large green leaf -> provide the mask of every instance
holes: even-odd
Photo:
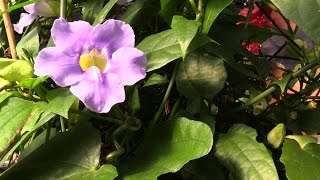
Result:
[[[85,172],[78,174],[72,175],[62,179],[71,180],[111,180],[117,177],[118,175],[116,168],[112,165],[108,164],[106,164],[102,166],[97,170],[89,170]]]
[[[190,120],[186,118],[180,118],[176,119],[173,119],[162,124],[155,128],[152,133],[146,138],[142,142],[134,154],[135,157],[119,165],[119,171],[120,179],[130,179],[134,180],[141,179],[145,179],[152,180],[156,179],[159,175],[171,172],[176,172],[185,164],[189,161],[203,156],[209,153],[211,149],[213,141],[213,136],[209,126],[207,124],[197,121]]]
[[[28,59],[30,57],[35,58],[38,53],[39,47],[40,47],[38,31],[37,32],[37,28],[35,28],[27,34],[21,39],[17,45],[16,50],[17,50],[17,54],[20,58],[24,59]]]
[[[62,116],[66,118],[68,118],[68,112],[73,103],[76,99],[77,98],[73,95],[72,94],[69,89],[65,88],[60,88],[49,91],[47,94],[48,105],[47,109],[54,113]]]
[[[315,143],[310,143],[303,147],[303,150],[295,140],[287,139],[286,139],[282,148],[282,154],[280,158],[280,161],[284,164],[286,172],[286,175],[289,180],[310,180],[319,179],[320,175],[320,170],[319,172],[320,164],[320,145]]]
[[[320,35],[319,37],[320,28],[319,24],[320,20],[320,15],[319,11],[320,7],[320,1],[318,0],[271,0],[280,10],[282,14],[290,20],[297,24],[312,40],[318,43],[320,43]]]
[[[166,76],[163,76],[159,74],[153,73],[147,80],[144,85],[143,87],[149,86],[153,85],[160,84],[168,83],[168,80]]]
[[[1,134],[0,139],[0,153],[4,151],[12,142],[16,136],[19,136],[22,132],[23,127],[28,127],[24,131],[28,131],[34,124],[39,117],[43,110],[39,111],[40,106],[33,102],[14,97],[8,99],[1,103],[0,114],[0,130]],[[33,125],[29,125],[29,123],[32,124]]]
[[[82,120],[74,128],[69,131],[56,136],[46,143],[41,146],[8,170],[0,177],[0,179],[53,179],[72,178],[69,176],[80,174],[90,177],[90,172],[92,172],[99,166],[100,148],[100,134],[88,121]],[[102,171],[108,172],[110,168],[103,168]],[[87,172],[88,174],[84,175],[82,174]]]
[[[227,73],[222,59],[218,57],[210,55],[205,55],[201,53],[193,53],[187,55],[185,62],[181,62],[176,79],[177,87],[180,92],[187,97],[200,97],[211,98],[215,96],[224,86],[227,77]]]
[[[12,95],[12,93],[10,92],[0,92],[0,104],[2,102]]]
[[[184,60],[187,53],[187,50],[191,42],[196,35],[200,26],[200,23],[196,21],[187,19],[182,16],[174,16],[172,20],[172,22],[171,26],[179,43],[181,48],[182,57]]]
[[[220,135],[217,141],[216,146],[216,150],[215,154],[218,158],[222,164],[223,164],[239,179],[245,179],[264,180],[266,179],[271,180],[275,180],[279,179],[273,160],[265,146],[263,144],[256,141],[257,134],[255,129],[242,124],[238,124],[232,127],[231,127],[227,134]]]
[[[210,2],[209,0],[206,6],[204,18],[202,30],[202,32],[206,34],[209,32],[210,28],[214,21],[224,8],[225,8],[234,1],[232,0],[211,0]]]
[[[147,37],[143,41],[138,44],[137,48],[144,52],[146,54],[148,62],[147,65],[147,71],[151,71],[160,68],[165,65],[174,60],[181,57],[181,50],[178,39],[177,38],[174,31],[172,30],[167,30]]]
[[[32,77],[33,75],[33,66],[29,61],[23,60],[18,60],[16,61],[2,69],[0,69],[0,77],[2,77],[7,80],[12,81],[21,81]]]

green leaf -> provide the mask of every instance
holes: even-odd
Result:
[[[103,22],[108,14],[109,12],[112,8],[117,2],[119,0],[110,0],[99,13],[96,17],[93,23],[93,26],[97,25]]]
[[[286,130],[284,124],[282,123],[280,123],[276,126],[268,133],[267,138],[268,143],[274,148],[276,148],[280,147],[280,146],[283,142],[284,138],[286,134]]]
[[[293,74],[290,74],[286,75],[283,79],[274,81],[270,84],[274,84],[279,86],[281,90],[281,93],[284,93],[286,89],[287,85],[291,79],[292,75]]]
[[[98,13],[102,10],[104,2],[104,0],[97,0],[93,1],[85,1],[82,6],[83,21],[84,20],[89,22],[93,22],[98,16]]]
[[[174,33],[178,40],[181,48],[182,58],[185,59],[189,45],[193,39],[196,35],[200,26],[200,23],[196,21],[192,20],[188,20],[182,16],[174,16],[172,20],[172,22],[171,26],[174,32]]]
[[[1,158],[0,164],[3,164],[6,160],[10,158],[14,152],[22,143],[26,142],[27,139],[31,137],[31,136],[35,131],[46,123],[53,118],[54,118],[55,114],[51,113],[52,112],[44,111],[40,116],[38,123],[28,132],[22,135],[22,136],[10,149],[2,159]],[[0,178],[1,180],[1,176]]]
[[[0,139],[0,153],[4,151],[12,142],[16,136],[20,136],[22,133],[22,129],[23,127],[28,126],[30,129],[29,123],[34,123],[39,117],[42,112],[43,111],[39,111],[39,106],[38,106],[33,102],[24,100],[20,98],[13,97],[8,99],[1,103],[0,114],[0,130],[1,134]],[[28,129],[27,127],[27,129],[23,131],[27,131]]]
[[[265,146],[263,144],[256,141],[257,134],[254,128],[241,124],[237,124],[229,129],[228,133],[220,135],[216,143],[216,150],[215,154],[218,158],[222,164],[224,164],[237,178],[235,179],[249,179],[262,180],[269,179],[267,180],[279,179],[273,160]]]
[[[7,58],[0,58],[0,69],[2,69],[10,65],[16,61],[16,60],[11,59]]]
[[[299,144],[301,148],[304,148],[307,144],[312,143],[317,143],[317,138],[309,135],[288,135],[284,138],[291,139],[295,140],[298,144]]]
[[[130,108],[131,114],[135,114],[140,108],[140,101],[139,92],[137,86],[135,86],[130,100]]]
[[[12,95],[12,93],[10,92],[5,92],[1,91],[0,94],[0,103],[1,103]]]
[[[27,59],[31,58],[28,56],[30,55],[34,60],[38,53],[40,45],[39,41],[39,37],[38,33],[37,28],[34,28],[34,29],[24,36],[18,43],[16,48],[18,57],[21,59]],[[25,54],[25,50],[28,53],[28,54]]]
[[[117,177],[118,176],[117,169],[112,165],[108,164],[104,164],[97,170],[89,170],[83,173],[72,175],[68,177],[67,177],[63,179],[70,180],[80,180],[78,179],[87,180],[89,179],[94,180],[111,180]]]
[[[136,0],[134,4],[129,7],[123,15],[121,19],[123,21],[128,24],[132,24],[132,23],[135,18],[140,12],[143,8],[146,1],[147,0]]]
[[[163,76],[159,74],[155,73],[153,73],[148,79],[145,83],[143,87],[159,84],[163,84],[168,83],[168,80],[166,76]]]
[[[70,108],[74,102],[76,98],[70,91],[69,89],[65,88],[60,88],[49,91],[47,94],[47,99],[49,103],[48,104],[47,109],[54,113],[62,116],[68,119],[68,112]]]
[[[2,69],[0,69],[0,76],[7,80],[12,81],[21,81],[32,77],[33,75],[33,68],[32,64],[28,61],[24,60],[16,60],[15,62]]]
[[[7,80],[0,77],[0,90],[5,89],[3,88],[7,87],[11,85],[11,82]]]
[[[134,157],[129,161],[123,163],[118,167],[120,179],[130,179],[134,180],[141,179],[148,179],[152,180],[157,178],[159,175],[171,172],[176,172],[185,164],[189,161],[203,156],[209,153],[211,149],[213,141],[213,136],[209,126],[207,124],[197,121],[190,120],[186,118],[180,118],[176,119],[173,119],[162,124],[153,129],[152,133],[143,140],[138,148],[134,153]]]
[[[24,158],[3,174],[0,178],[3,179],[53,179],[58,179],[67,178],[73,175],[90,171],[97,168],[99,164],[100,150],[101,143],[100,142],[100,133],[87,121],[79,121],[79,123],[71,130],[56,136],[46,143],[41,146],[26,157]]]
[[[28,89],[32,89],[31,90],[35,88],[38,85],[45,81],[47,81],[45,80],[49,77],[47,76],[41,76],[43,77],[31,78],[23,80],[20,82],[18,82],[20,83],[16,86],[26,88]]]
[[[217,17],[222,11],[224,9],[234,1],[232,0],[211,0],[210,2],[209,0],[206,6],[204,18],[203,24],[202,31],[204,34],[208,34],[209,31],[214,21]]]
[[[218,57],[210,55],[206,55],[199,53],[192,53],[187,56],[185,62],[181,62],[180,66],[179,66],[177,75],[176,80],[177,87],[179,92],[180,92],[187,97],[198,97],[211,98],[215,96],[224,86],[227,77],[227,73],[222,59]]]
[[[320,28],[319,24],[320,20],[320,15],[319,11],[320,7],[320,3],[319,0],[293,0],[289,1],[279,0],[272,0],[270,1],[274,3],[274,5],[278,7],[283,15],[287,18],[295,23],[314,41],[318,43],[320,43],[320,35],[319,37]]]
[[[143,40],[143,41],[138,44],[137,48],[144,52],[146,54],[148,62],[147,65],[147,71],[150,71],[158,69],[164,66],[170,62],[181,57],[181,50],[177,37],[175,36],[175,32],[172,30],[167,30],[162,32],[149,36]]]
[[[286,175],[289,180],[312,180],[317,179],[320,175],[319,166],[320,168],[320,145],[319,145],[315,143],[311,143],[307,144],[304,148],[301,148],[298,143],[294,140],[286,139],[283,146],[280,161],[284,164],[285,168]]]

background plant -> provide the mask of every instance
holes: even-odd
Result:
[[[110,19],[118,19],[130,25],[134,29],[136,47],[147,56],[146,78],[131,86],[125,86],[126,98],[125,102],[114,105],[108,113],[93,113],[66,88],[60,87],[48,76],[38,77],[34,75],[33,66],[40,50],[54,46],[50,31],[57,14],[48,16],[38,13],[35,21],[24,29],[22,35],[16,33],[13,37],[5,29],[5,14],[9,13],[12,25],[19,22],[20,14],[24,12],[23,6],[39,1],[35,0],[6,1],[8,8],[2,12],[0,35],[1,50],[0,68],[0,165],[2,165],[0,179],[184,179],[317,179],[320,165],[318,135],[320,124],[318,120],[320,112],[317,106],[319,98],[319,37],[320,6],[317,0],[256,0],[246,1],[218,0],[137,0],[123,4],[115,0],[74,0],[62,1],[46,0],[53,12],[57,12],[69,22],[80,20],[86,21],[94,26]],[[9,42],[17,45],[9,48]]]

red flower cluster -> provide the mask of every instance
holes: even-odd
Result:
[[[256,5],[254,5],[254,10],[253,8],[252,13],[249,22],[250,25],[257,26],[261,28],[267,27],[271,27],[272,26],[272,22],[264,15]],[[248,51],[256,55],[258,55],[261,47],[261,43],[257,42],[252,42],[249,44],[245,44],[247,43],[243,42],[242,45],[245,46]],[[249,8],[244,8],[240,11],[239,15],[246,17],[248,16]],[[269,7],[264,7],[265,11],[270,15],[272,11]],[[244,22],[240,22],[236,24],[239,25],[244,24]]]

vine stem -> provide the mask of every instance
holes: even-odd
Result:
[[[171,78],[167,89],[162,101],[159,108],[154,117],[150,123],[149,128],[149,130],[153,129],[153,128],[160,118],[161,115],[163,111],[165,105],[168,99],[170,94],[176,77],[178,71],[179,63],[180,65],[180,60],[178,60],[175,65],[175,67]]]
[[[60,17],[65,18],[66,16],[66,10],[67,4],[66,0],[60,0]]]
[[[251,99],[246,103],[239,107],[233,110],[236,111],[240,111],[245,109],[257,102],[263,98],[274,92],[278,87],[276,85],[272,85],[274,86],[271,86],[263,92],[258,95],[255,97]],[[318,65],[318,64],[317,60],[315,60],[313,61],[307,65],[303,67],[294,73],[293,72],[292,77],[291,79],[297,78],[298,77],[310,69]]]
[[[10,17],[8,13],[6,12],[2,14],[5,27],[7,37],[9,45],[10,51],[13,60],[14,59],[18,59],[16,49],[16,43],[14,34]],[[7,8],[6,0],[0,0],[0,8],[2,12],[6,10]]]

